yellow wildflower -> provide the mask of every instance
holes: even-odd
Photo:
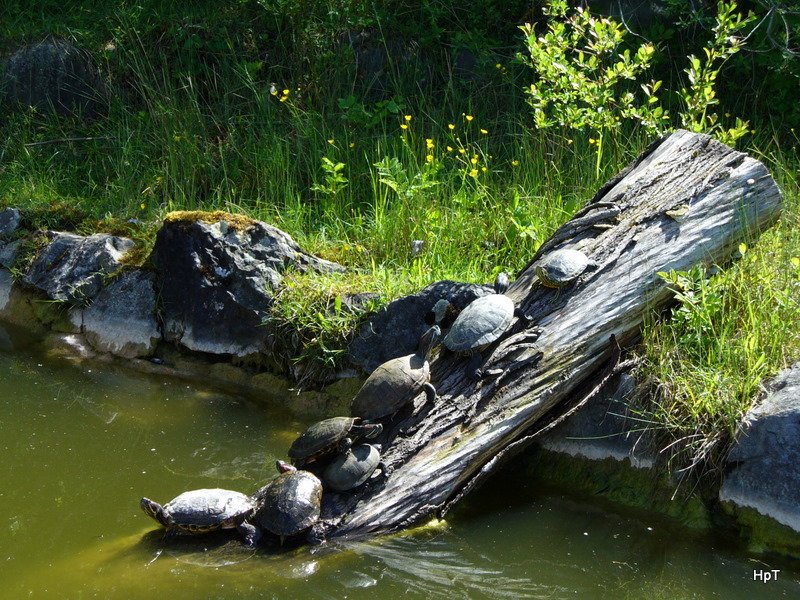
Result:
[[[481,169],[482,172],[487,172],[488,170],[489,169],[485,166],[484,165]]]
[[[333,145],[335,142],[335,140],[333,139],[328,139],[327,142],[328,144]]]
[[[146,206],[145,202],[140,204],[140,209],[143,210],[145,210]]]
[[[592,145],[596,143],[596,140],[593,138],[589,138],[588,142],[591,146]]]
[[[288,89],[284,89],[282,92],[282,93],[284,96],[288,96],[290,94],[290,90]]]
[[[468,122],[471,122],[474,118],[474,116],[472,115],[466,115],[465,117]]]
[[[408,125],[404,123],[403,123],[400,125],[401,129],[406,130],[408,129]]]
[[[470,176],[474,178],[477,178],[478,174],[479,173],[477,169],[472,169],[469,173]]]
[[[453,151],[453,147],[451,146],[447,146],[446,148],[448,152],[452,152]]]
[[[475,165],[478,163],[478,159],[479,160],[477,155],[474,155],[471,159],[470,163],[471,162],[474,166]]]
[[[515,159],[511,161],[511,165],[515,167],[519,166],[520,162],[520,161]]]
[[[459,148],[458,151],[462,155],[466,153],[466,150],[463,148]]]
[[[349,145],[350,148],[354,148],[355,146],[355,142],[350,142]]]
[[[429,149],[433,149],[434,147],[434,143],[433,139],[428,138],[427,140],[426,138],[426,148]]]
[[[412,118],[412,116],[410,115],[404,115],[404,118],[406,122],[410,122]]]
[[[432,162],[434,158],[433,155],[429,154],[426,157],[426,161],[428,162]]]
[[[279,102],[285,102],[288,98],[288,96],[281,96],[279,100],[281,101]]]
[[[481,130],[480,128],[480,133],[484,135],[486,135],[488,134],[488,130],[482,128]]]
[[[450,124],[449,122],[448,127],[450,130],[454,130],[455,129],[455,125],[451,123]]]
[[[499,63],[498,63],[494,66],[499,69],[503,66]]]

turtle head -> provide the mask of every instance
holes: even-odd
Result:
[[[292,465],[281,460],[276,460],[276,468],[278,472],[282,474],[284,473],[296,471],[298,469]]]
[[[376,437],[380,435],[383,431],[383,425],[379,423],[365,423],[361,426],[363,429],[363,433],[362,437],[365,439],[371,439]]]
[[[495,280],[494,287],[496,294],[504,294],[507,290],[509,286],[509,281],[508,274],[504,272],[500,272],[497,276]]]
[[[162,505],[145,497],[140,500],[140,505],[143,511],[149,516],[165,527],[169,527],[170,524],[166,518]]]
[[[441,330],[438,325],[434,325],[424,332],[419,341],[418,348],[418,354],[428,358],[435,347],[439,344],[442,337]]]
[[[434,305],[432,311],[435,318],[434,323],[438,325],[442,323],[450,306],[450,302],[444,298],[440,298]]]

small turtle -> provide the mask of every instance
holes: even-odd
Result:
[[[254,546],[258,538],[257,529],[244,521],[256,511],[256,503],[252,498],[238,492],[221,489],[200,489],[182,493],[163,506],[145,497],[141,498],[140,505],[144,512],[166,528],[168,535],[177,534],[200,534],[218,530],[235,528],[242,534],[248,546]]]
[[[573,249],[561,249],[548,254],[535,268],[535,272],[542,284],[547,287],[554,288],[561,288],[576,280],[586,269],[590,265],[590,261],[584,253]]]
[[[330,463],[323,473],[323,480],[327,488],[337,492],[343,492],[356,488],[368,480],[379,465],[381,458],[380,453],[375,446],[368,444],[361,444],[353,447]]]
[[[393,414],[412,401],[421,391],[425,392],[428,401],[434,401],[436,397],[436,390],[430,382],[430,366],[428,361],[430,354],[441,338],[441,329],[435,324],[421,336],[416,353],[392,359],[381,364],[372,372],[354,398],[351,404],[351,415],[370,420],[376,420]]]
[[[515,315],[523,317],[515,307],[513,301],[503,293],[508,289],[508,276],[504,273],[499,273],[495,283],[495,293],[476,299],[465,308],[458,316],[443,341],[444,347],[459,354],[470,355],[471,359],[467,369],[467,375],[474,379],[480,379],[482,373],[480,366],[482,359],[480,352],[498,339],[509,329]]]
[[[352,444],[353,440],[361,438],[370,439],[379,435],[383,429],[382,424],[361,424],[361,419],[356,417],[334,417],[313,424],[299,437],[292,444],[287,454],[296,466],[304,466],[326,455],[339,451],[346,451]]]
[[[313,474],[307,471],[300,470],[282,461],[277,461],[276,465],[281,474],[268,484],[255,493],[253,497],[259,507],[251,519],[257,527],[280,536],[282,545],[285,538],[296,535],[310,528],[318,521],[320,514],[320,506],[323,490],[321,481]]]

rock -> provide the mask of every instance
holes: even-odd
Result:
[[[492,287],[446,281],[439,281],[428,286],[418,293],[395,300],[379,311],[363,324],[357,336],[351,343],[348,350],[351,362],[365,373],[370,373],[379,365],[388,360],[415,352],[421,335],[434,323],[432,309],[437,300],[445,297],[460,310],[477,298],[494,292]],[[444,322],[445,327],[449,326],[453,319]]]
[[[355,57],[356,69],[356,77],[364,93],[375,99],[389,97],[393,86],[392,71],[398,65],[403,64],[407,66],[412,57],[409,46],[397,37],[384,38],[380,33],[374,30],[364,30],[360,31],[348,31],[342,38],[343,42],[352,48]]]
[[[154,283],[154,274],[139,270],[122,273],[100,292],[89,306],[83,309],[77,309],[72,313],[78,315],[78,323],[86,339],[96,351],[109,353],[125,358],[147,357],[151,355],[161,337],[156,320],[156,303]]]
[[[272,292],[282,282],[282,273],[289,267],[302,271],[344,271],[343,267],[305,253],[285,232],[264,223],[253,221],[235,227],[230,221],[220,217],[214,224],[192,219],[168,218],[158,233],[152,255],[158,274],[158,288],[163,312],[165,340],[178,342],[190,350],[216,354],[228,354],[240,357],[269,351],[271,330],[264,326],[272,299]]]
[[[289,383],[286,379],[268,372],[263,372],[255,375],[251,378],[249,384],[257,393],[265,395],[271,401],[277,401],[282,403],[286,403],[291,392]]]
[[[478,58],[474,52],[467,48],[460,48],[456,51],[453,63],[453,73],[461,80],[474,82],[480,78],[479,63]]]
[[[726,472],[718,497],[725,508],[739,517],[750,509],[800,534],[800,361],[780,373],[770,382],[767,395],[764,400],[749,410],[743,420],[734,446],[728,457]],[[748,526],[758,528],[759,524],[752,521],[753,514],[746,516]],[[766,545],[771,545],[769,540],[765,540]]]
[[[51,110],[60,115],[77,115],[93,119],[107,104],[108,92],[99,72],[88,53],[61,39],[49,39],[20,48],[8,60],[2,86],[6,92],[6,99],[9,104],[36,108],[41,111]]]
[[[0,265],[8,270],[14,265],[22,240],[16,240],[4,244],[0,243]]]
[[[628,460],[633,467],[643,469],[654,468],[656,456],[649,441],[641,431],[641,424],[637,421],[631,420],[631,413],[628,404],[636,385],[635,379],[628,374],[624,373],[609,382],[599,394],[561,424],[542,436],[538,443],[544,450],[595,460],[603,460],[609,458],[619,461]]]
[[[221,363],[213,363],[208,370],[208,375],[210,378],[229,385],[233,385],[241,387],[246,387],[249,383],[250,376],[245,370],[229,363]]]
[[[64,232],[45,232],[50,242],[39,254],[22,279],[23,283],[44,293],[49,299],[74,304],[88,301],[95,297],[101,289],[104,277],[116,271],[125,252],[135,245],[132,240],[106,234],[96,234],[86,237]]]
[[[0,212],[0,238],[6,239],[16,232],[21,221],[21,215],[18,209],[12,208],[6,208]]]

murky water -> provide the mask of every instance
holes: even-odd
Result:
[[[274,464],[304,425],[282,413],[196,385],[141,376],[109,367],[79,366],[50,360],[0,334],[0,598],[378,598],[747,598],[800,597],[800,566],[793,562],[749,556],[726,542],[691,533],[654,516],[633,516],[599,506],[597,501],[568,500],[558,493],[535,490],[509,469],[482,490],[448,524],[364,543],[298,549],[280,554],[244,550],[233,533],[165,542],[159,529],[137,506],[142,494],[163,502],[188,488],[221,487],[250,492],[273,475]],[[766,584],[753,581],[753,569],[780,569],[778,580]]]

